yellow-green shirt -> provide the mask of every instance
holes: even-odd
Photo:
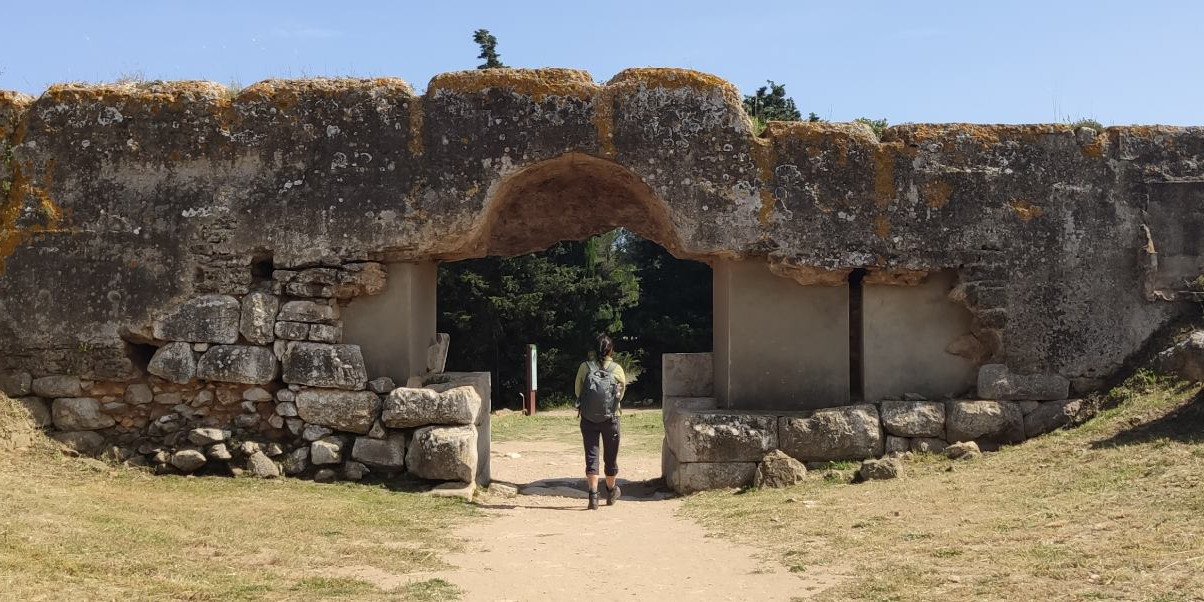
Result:
[[[625,388],[627,383],[625,373],[622,366],[608,358],[601,366],[605,367],[613,365],[612,371],[616,379],[620,384],[619,399],[621,400],[625,392]],[[580,366],[575,379],[575,397],[579,398],[583,387],[585,379],[590,369],[589,364],[594,362],[583,362]]]

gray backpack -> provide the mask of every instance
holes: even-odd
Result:
[[[612,368],[618,364],[612,361],[608,368],[603,368],[595,362],[587,362],[588,371],[578,401],[578,407],[580,415],[591,422],[598,423],[613,419],[619,413],[621,385]]]

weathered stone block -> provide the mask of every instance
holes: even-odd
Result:
[[[78,377],[69,375],[53,375],[34,379],[31,384],[32,391],[36,396],[47,398],[70,397],[77,397],[82,395],[82,386]]]
[[[29,396],[14,399],[18,406],[23,407],[29,414],[31,420],[36,427],[45,427],[53,425],[53,417],[49,406],[46,401],[38,397]]]
[[[405,436],[400,433],[394,433],[383,439],[376,439],[368,437],[357,437],[352,450],[352,457],[356,460],[374,468],[389,469],[401,469],[404,464],[406,449],[406,443]]]
[[[309,462],[310,447],[299,447],[283,457],[282,462],[282,467],[285,474],[291,476],[303,472],[308,468]]]
[[[52,438],[67,447],[74,450],[83,455],[95,456],[100,454],[105,445],[105,439],[101,434],[91,431],[70,431],[68,432],[55,432],[51,434]]]
[[[313,465],[324,465],[341,463],[342,459],[345,443],[340,437],[327,437],[310,444],[310,460]]]
[[[942,453],[948,445],[942,438],[914,438],[910,440],[910,448],[912,452],[919,453]]]
[[[384,395],[390,393],[393,389],[397,388],[393,380],[386,376],[374,379],[368,382],[368,389],[378,394]]]
[[[184,342],[172,342],[159,347],[155,352],[148,364],[147,371],[152,374],[169,381],[182,384],[192,381],[196,376],[196,363],[191,344]]]
[[[415,431],[406,456],[407,467],[411,473],[421,478],[435,480],[474,482],[477,463],[477,434],[472,426],[433,426],[421,428]]]
[[[1193,381],[1204,381],[1204,331],[1197,330],[1191,333],[1186,339],[1158,354],[1156,361],[1157,368],[1163,371],[1173,373],[1186,380]]]
[[[713,358],[711,353],[667,353],[662,355],[662,397],[710,397],[714,395]]]
[[[93,398],[60,398],[54,400],[51,408],[53,421],[56,428],[63,431],[80,431],[104,429],[114,426],[116,422],[112,417],[102,413],[99,401]]]
[[[774,450],[763,458],[757,466],[752,485],[758,488],[780,488],[789,487],[802,482],[806,478],[807,470],[802,463],[779,450]]]
[[[717,408],[717,400],[712,397],[665,397],[662,401],[662,412],[667,422],[669,415],[674,412],[683,410],[688,411],[712,410]]]
[[[429,425],[464,425],[475,424],[482,403],[474,388],[470,386],[460,386],[441,392],[425,389],[396,388],[388,394],[383,403],[382,420],[385,426],[392,428],[405,428]]]
[[[202,355],[197,367],[197,376],[203,380],[261,385],[270,383],[277,376],[277,360],[269,348],[243,345],[215,345]]]
[[[952,443],[970,441],[995,444],[1016,443],[1025,440],[1023,414],[1016,404],[1006,401],[984,400],[955,400],[946,402],[946,440]]]
[[[778,422],[779,447],[789,455],[803,461],[856,460],[880,456],[884,453],[884,439],[876,406],[863,404],[816,410],[805,416],[782,416]]]
[[[260,478],[276,478],[280,476],[280,469],[275,462],[262,452],[257,452],[247,457],[247,470],[253,475]]]
[[[367,377],[363,359],[359,346],[355,345],[332,345],[320,343],[299,342],[289,345],[283,359],[283,380],[288,383],[317,387],[353,390],[363,389],[366,383]]]
[[[1031,438],[1051,432],[1069,424],[1078,414],[1082,408],[1082,400],[1059,400],[1044,402],[1023,417],[1025,437]]]
[[[753,483],[758,465],[754,462],[697,462],[693,463],[679,463],[671,470],[667,483],[669,487],[679,494],[685,495],[708,490],[745,487]]]
[[[358,434],[366,434],[380,414],[381,401],[377,395],[369,391],[349,391],[329,389],[305,389],[298,393],[296,398],[297,414],[304,420],[309,423]]]
[[[32,390],[32,376],[27,372],[4,372],[0,374],[0,391],[11,398],[14,398],[29,395]]]
[[[343,328],[341,324],[335,324],[331,325],[325,324],[313,324],[309,325],[308,336],[308,340],[316,342],[329,343],[337,343],[341,341],[343,334]]]
[[[293,322],[277,321],[274,325],[274,331],[275,337],[283,340],[296,341],[304,341],[308,336],[310,324],[298,322]]]
[[[883,425],[888,433],[901,437],[942,437],[945,432],[945,409],[943,403],[926,401],[883,401],[880,406]]]
[[[387,273],[381,264],[373,262],[344,263],[338,275],[338,284],[335,288],[335,296],[341,299],[345,299],[365,295],[374,295],[383,291],[386,285]]]
[[[274,329],[275,317],[279,309],[280,303],[279,298],[270,294],[256,291],[245,295],[241,301],[241,314],[239,330],[248,342],[258,345],[265,345],[274,342]]]
[[[305,300],[288,301],[281,307],[276,317],[277,321],[297,322],[323,324],[334,324],[338,317],[338,311],[337,306]]]
[[[188,434],[188,440],[195,445],[204,446],[221,443],[229,439],[231,433],[227,430],[209,427],[201,427],[190,430]]]
[[[902,463],[898,458],[892,457],[873,459],[865,460],[857,471],[857,481],[863,481],[894,479],[901,475],[903,468]]]
[[[427,348],[427,373],[436,374],[444,372],[450,344],[450,335],[447,333],[436,333],[434,342]]]
[[[142,405],[152,403],[154,395],[149,386],[143,383],[136,383],[129,386],[124,393],[123,400],[132,405]]]
[[[778,447],[777,420],[776,416],[712,410],[702,411],[676,411],[667,419],[666,434],[670,447],[680,462],[758,462],[770,451]]]
[[[980,367],[978,377],[978,396],[984,399],[1017,401],[1022,400],[1057,400],[1066,399],[1069,395],[1069,380],[1058,375],[1044,374],[1021,375],[1012,373],[1005,364],[988,364]]]
[[[197,450],[189,449],[183,449],[175,452],[171,457],[170,464],[184,473],[191,473],[206,465],[207,459],[203,453]]]
[[[901,454],[910,450],[910,439],[905,437],[899,437],[891,435],[887,435],[885,439],[884,453],[888,455],[895,454]]]
[[[210,294],[190,299],[176,306],[165,315],[154,321],[152,328],[153,336],[157,339],[169,341],[204,342],[224,344],[237,343],[241,313],[238,300],[228,295]]]

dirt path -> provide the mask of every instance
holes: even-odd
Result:
[[[774,561],[759,558],[756,550],[727,541],[708,537],[700,526],[674,515],[680,503],[648,481],[660,476],[659,456],[620,457],[625,494],[616,506],[585,511],[580,450],[562,442],[495,442],[492,469],[495,480],[517,484],[524,494],[513,497],[486,497],[484,507],[496,518],[467,527],[460,533],[468,542],[466,551],[446,557],[457,569],[436,575],[458,585],[470,601],[513,601],[569,599],[734,600],[786,600],[809,597],[831,584],[809,572],[805,580]]]

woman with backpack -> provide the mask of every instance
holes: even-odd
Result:
[[[603,451],[605,482],[607,489],[607,505],[614,505],[622,493],[615,480],[618,473],[617,458],[620,440],[619,407],[626,385],[626,377],[622,367],[613,358],[613,342],[604,334],[597,338],[595,361],[582,362],[575,378],[575,389],[581,431],[584,443],[589,500],[588,509],[597,510],[599,501],[598,480],[598,454],[600,437]]]

